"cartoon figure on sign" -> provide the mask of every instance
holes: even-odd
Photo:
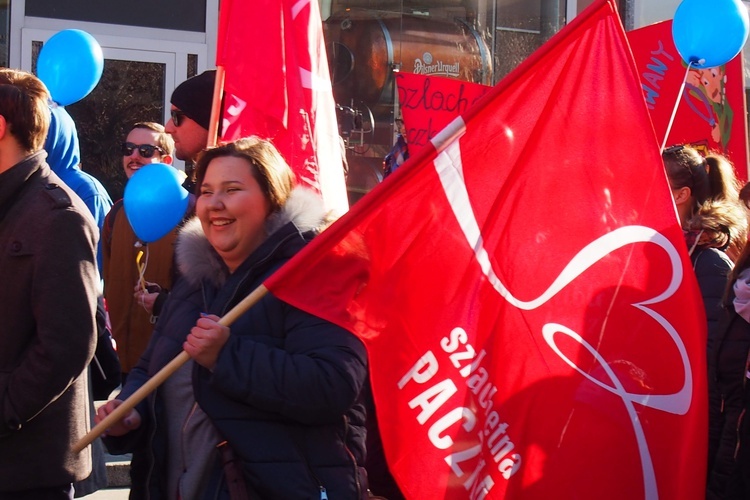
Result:
[[[716,67],[690,70],[686,84],[686,92],[682,95],[692,110],[712,127],[711,136],[716,143],[721,144],[722,149],[726,149],[728,143],[731,137],[731,129],[733,117],[733,111],[726,98],[726,74],[725,65]]]

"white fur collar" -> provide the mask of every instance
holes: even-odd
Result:
[[[213,249],[205,236],[199,218],[194,216],[184,224],[179,233],[175,249],[175,256],[178,268],[181,274],[193,284],[197,284],[206,279],[213,281],[217,286],[222,284],[227,276],[227,270],[217,253]],[[326,214],[321,198],[317,193],[302,187],[296,187],[281,210],[271,215],[266,222],[267,234],[271,235],[289,222],[293,222],[300,232],[305,232],[321,228]]]

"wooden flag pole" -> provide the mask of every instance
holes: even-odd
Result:
[[[218,136],[219,122],[222,118],[222,108],[221,110],[223,92],[225,79],[225,70],[223,66],[218,66],[216,69],[216,76],[212,100],[212,107],[210,117],[207,142],[207,148],[214,148],[218,143]]]
[[[72,449],[74,453],[79,453],[110,427],[122,419],[139,403],[144,399],[191,358],[186,352],[183,351],[166,365],[111,413],[100,422],[75,444]],[[240,316],[267,294],[268,290],[264,285],[260,285],[222,317],[218,323],[224,326],[229,326]]]

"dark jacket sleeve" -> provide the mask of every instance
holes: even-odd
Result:
[[[15,428],[32,419],[59,397],[85,370],[93,355],[96,335],[95,316],[96,298],[95,235],[94,224],[73,209],[57,208],[46,215],[47,219],[38,230],[45,235],[44,241],[31,244],[33,264],[32,305],[36,334],[15,368],[4,380],[0,379],[0,406],[3,420],[9,428]]]
[[[260,309],[254,312],[261,318],[270,319],[272,326],[268,336],[248,335],[257,321],[238,321],[220,354],[214,371],[210,378],[210,384],[213,389],[229,398],[258,409],[306,424],[317,424],[339,422],[342,416],[356,401],[365,382],[367,373],[367,358],[365,346],[357,337],[340,327],[282,302],[269,294],[263,300]],[[286,333],[281,339],[273,336],[281,329]]]
[[[745,476],[745,482],[750,472],[747,445],[750,440],[750,429],[745,423],[743,417],[750,408],[750,401],[747,376],[748,358],[750,354],[750,324],[735,312],[730,300],[730,305],[725,312],[720,323],[718,331],[719,335],[709,356],[709,471],[707,489],[707,498],[728,498],[731,483],[741,474]]]
[[[705,248],[693,256],[693,265],[703,301],[708,325],[708,350],[711,351],[713,342],[716,338],[718,325],[723,309],[722,300],[725,293],[728,281],[728,276],[733,266],[726,254],[720,250],[712,248]]]

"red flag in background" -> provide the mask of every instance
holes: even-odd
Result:
[[[422,148],[429,144],[433,137],[455,118],[465,112],[478,100],[492,88],[485,85],[436,76],[399,72],[396,76],[400,108],[403,116],[406,138],[410,154],[414,155]]]
[[[618,499],[703,499],[706,455],[705,318],[631,54],[613,2],[599,0],[432,141],[436,147],[426,147],[265,283],[281,299],[350,329],[366,341],[379,424],[389,465],[407,498]]]
[[[336,117],[318,3],[311,0],[256,0],[252,2],[241,0],[221,0],[217,55],[217,65],[225,68],[223,124],[222,139],[226,141],[249,135],[257,135],[272,140],[291,166],[300,181],[321,193],[327,207],[341,215],[348,210],[348,204]]]

